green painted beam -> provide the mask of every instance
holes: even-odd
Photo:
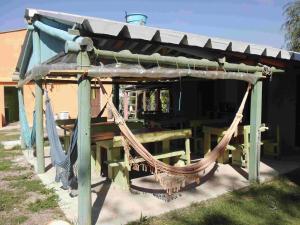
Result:
[[[78,189],[79,193],[78,202],[78,225],[91,225],[91,164],[91,138],[90,134],[91,122],[91,109],[90,102],[91,84],[89,78],[85,76],[81,76],[79,80],[78,95],[78,138],[77,142],[78,150],[78,162],[79,166],[78,171]],[[86,51],[80,51],[77,57],[77,64],[82,67],[89,66],[90,62],[89,57]]]
[[[36,131],[36,142],[37,164],[37,173],[44,173],[45,171],[44,147],[44,139],[43,118],[43,96],[42,81],[41,80],[37,81],[36,80],[35,91],[35,99]],[[39,34],[37,30],[33,30],[33,54],[35,58],[34,57],[36,65],[37,64],[41,63],[41,54],[40,39]]]
[[[262,81],[258,81],[254,86],[252,90],[251,98],[250,121],[250,141],[249,162],[249,178],[248,176],[249,181],[254,182],[258,182],[259,180],[259,172],[260,156],[261,140],[260,129],[261,125],[262,103]]]
[[[222,68],[229,72],[245,72],[250,73],[259,72],[263,72],[268,67],[258,66],[252,66],[241,63],[241,64],[228,63],[226,62],[219,64],[219,62],[207,60],[208,59],[196,59],[183,57],[163,56],[157,53],[150,55],[134,54],[127,50],[116,52],[105,50],[101,50],[94,48],[94,53],[99,57],[105,59],[115,59],[116,61],[120,61],[140,63],[156,63],[160,65],[169,65],[177,67],[190,68],[212,69],[216,70],[217,69]],[[279,70],[273,67],[271,67],[272,72],[284,72],[283,70]]]

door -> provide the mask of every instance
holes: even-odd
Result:
[[[19,112],[18,101],[18,97],[17,88],[13,87],[4,87],[4,94],[5,112],[5,118],[6,124],[18,121],[19,119]]]

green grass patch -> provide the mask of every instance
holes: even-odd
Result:
[[[22,154],[22,151],[21,151],[19,146],[16,146],[12,149],[7,150],[3,149],[0,149],[0,159],[6,158],[9,157],[15,157]]]
[[[198,224],[213,225],[225,224],[236,225],[250,225],[254,224],[259,225],[269,224],[276,225],[288,224],[295,225],[300,224],[300,185],[294,182],[291,182],[291,178],[289,176],[276,179],[270,182],[262,184],[252,185],[249,188],[233,192],[222,196],[218,198],[201,203],[196,203],[186,208],[169,212],[158,217],[141,217],[139,221],[132,222],[128,224],[135,225],[194,225]],[[298,178],[298,183],[299,181],[300,169],[295,174]]]
[[[14,164],[10,161],[8,160],[4,161],[6,160],[0,160],[0,171],[7,171],[11,170],[11,169],[13,165]]]
[[[38,212],[43,210],[50,209],[58,207],[58,196],[55,194],[51,194],[51,195],[46,198],[47,199],[41,200],[40,199],[34,202],[29,204],[27,209],[33,212]]]
[[[11,218],[11,223],[14,224],[21,224],[25,222],[28,218],[27,216],[21,215],[13,218]]]
[[[40,180],[30,180],[25,176],[24,175],[23,180],[21,176],[20,178],[16,180],[11,182],[10,185],[13,188],[23,189],[24,191],[31,192],[36,192],[47,195],[49,194],[53,194],[53,190],[45,188],[45,187]]]
[[[9,181],[17,181],[21,180],[32,179],[30,178],[34,175],[33,174],[31,171],[30,173],[28,173],[16,176],[7,176],[2,179],[2,180]]]
[[[17,216],[11,215],[7,214],[9,215],[7,215],[0,217],[1,221],[0,219],[0,225],[6,225],[10,224],[14,225],[18,225],[24,223],[27,219],[28,221],[28,217],[24,215]]]
[[[0,141],[8,141],[19,140],[20,138],[20,134],[15,132],[7,131],[5,132],[1,132],[0,135]]]
[[[3,211],[8,211],[10,210],[22,202],[26,196],[24,193],[21,193],[16,191],[2,190],[0,188],[0,212]]]

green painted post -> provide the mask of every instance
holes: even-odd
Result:
[[[77,143],[78,147],[78,162],[79,166],[78,173],[78,189],[79,193],[78,202],[78,225],[91,225],[91,139],[90,135],[91,117],[90,95],[91,91],[91,84],[89,78],[84,76],[79,79],[78,96],[78,139]],[[90,62],[89,57],[86,51],[81,51],[78,55],[77,60],[77,64],[82,67],[89,66]]]
[[[43,95],[42,82],[43,81],[40,80],[36,81],[35,90],[35,105],[36,127],[36,142],[37,164],[37,173],[44,173],[45,171],[44,149],[44,140],[43,119]],[[37,64],[41,63],[41,56],[40,39],[39,34],[37,30],[33,30],[33,54],[35,58],[35,63]]]
[[[26,149],[26,146],[24,140],[24,135],[22,131],[22,124],[20,121],[20,126],[21,126],[20,130],[21,142],[21,149]],[[19,102],[22,98],[23,100],[23,88],[19,88],[18,91],[18,96]],[[21,110],[19,107],[19,121],[21,117],[20,114]]]
[[[261,124],[262,102],[262,81],[258,81],[254,86],[252,90],[251,98],[250,127],[250,141],[249,162],[249,181],[254,182],[258,182],[259,180],[259,175],[260,153],[261,143],[260,130]]]

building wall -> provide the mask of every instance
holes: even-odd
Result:
[[[263,91],[263,95],[267,95],[266,97],[267,101],[263,102],[263,110],[266,110],[267,116],[265,121],[270,128],[272,133],[278,124],[280,128],[280,137],[281,147],[282,151],[290,151],[294,149],[295,145],[296,113],[296,89],[297,83],[295,74],[281,74],[279,75],[274,75],[271,82],[266,83],[266,85]]]
[[[17,83],[12,81],[11,77],[15,69],[21,49],[26,32],[25,28],[24,30],[20,30],[5,32],[1,32],[0,35],[0,127],[6,124],[5,115],[4,87],[11,86],[15,86]]]
[[[21,50],[22,45],[26,34],[26,30],[15,30],[17,31],[4,32],[0,33],[0,128],[5,124],[5,114],[4,87],[9,86],[16,86],[16,82],[12,81],[11,77],[15,69]],[[55,114],[65,111],[69,112],[71,118],[77,118],[77,84],[54,84],[51,89],[48,84],[49,93],[54,113]],[[30,125],[32,124],[33,116],[34,105],[35,103],[33,95],[35,91],[35,87],[34,83],[30,83],[32,84],[25,85],[23,89],[25,109],[28,120]],[[111,91],[111,85],[105,85],[109,94]],[[100,100],[102,107],[105,101],[102,95]],[[103,116],[107,116],[107,112],[105,112]],[[18,107],[18,104],[15,105]]]
[[[16,65],[20,54],[24,38],[26,34],[26,30],[24,28],[23,30],[19,30],[8,32],[4,32],[0,33],[0,78],[12,79],[11,78],[11,76],[15,70]]]
[[[51,89],[49,84],[48,86],[48,93],[51,103],[54,114],[58,114],[61,112],[69,112],[70,118],[76,118],[77,116],[78,108],[77,89],[77,84],[53,84]],[[35,102],[33,95],[35,91],[35,84],[29,84],[24,86],[23,92],[24,94],[24,101],[26,113],[28,120],[29,124],[31,125],[33,121],[33,113]],[[106,89],[110,95],[111,92],[111,85],[105,85]],[[105,104],[105,100],[103,96],[101,96],[101,108]],[[106,109],[103,116],[107,116],[107,111]],[[44,100],[45,102],[45,95]],[[45,103],[44,106],[45,109]]]
[[[0,126],[1,128],[4,124],[5,120],[4,116],[5,114],[3,113],[5,113],[4,109],[5,111],[4,106],[4,86],[0,84]]]

